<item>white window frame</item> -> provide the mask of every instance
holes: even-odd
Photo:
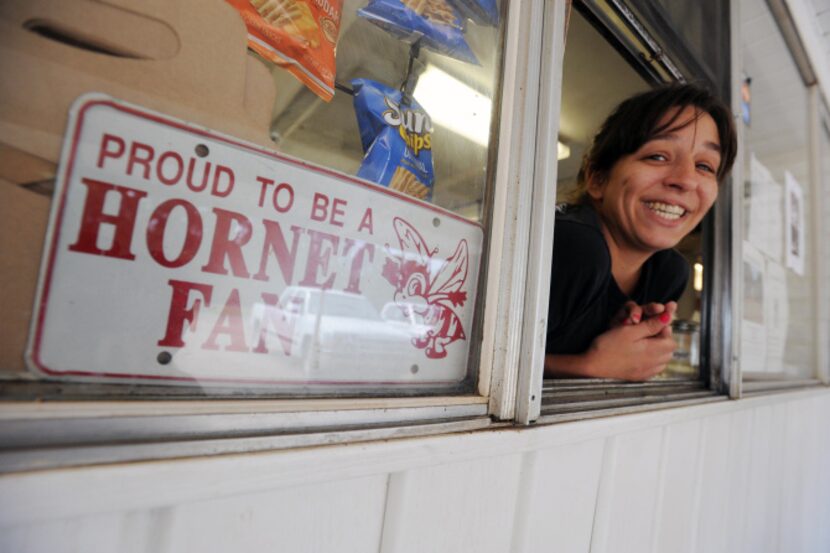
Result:
[[[809,127],[811,196],[815,200],[811,202],[812,220],[812,231],[815,237],[812,259],[812,268],[814,272],[813,295],[816,301],[816,323],[813,328],[813,333],[816,351],[817,377],[823,385],[830,385],[830,370],[826,345],[829,330],[827,322],[830,316],[827,312],[827,290],[825,285],[828,281],[823,257],[821,253],[821,237],[826,237],[830,229],[823,217],[826,200],[823,187],[826,183],[822,182],[821,165],[821,144],[822,122],[824,118],[830,125],[830,120],[825,119],[828,115],[821,110],[821,92],[818,84],[813,84],[808,91],[810,129]]]
[[[728,351],[729,369],[722,372],[730,399],[739,399],[742,394],[742,378],[739,361],[741,333],[741,322],[743,318],[743,302],[738,291],[742,290],[743,266],[743,236],[744,214],[743,203],[745,175],[742,160],[745,137],[744,127],[738,118],[735,123],[738,150],[731,174],[732,183],[730,200],[732,205],[731,246],[731,289],[735,292],[732,296],[732,316],[728,333],[731,337],[731,347]],[[743,79],[742,72],[742,39],[739,0],[730,1],[730,30],[731,84],[732,114],[741,114],[741,87]]]
[[[821,90],[816,88],[814,95],[818,114],[814,122],[815,129],[814,136],[815,140],[813,169],[816,173],[814,194],[820,199],[820,204],[816,207],[818,214],[814,221],[814,231],[825,237],[830,233],[830,224],[825,220],[824,215],[827,211],[829,205],[825,195],[830,193],[830,180],[822,181],[821,152],[822,133],[826,133],[830,141],[830,109],[826,100],[819,98]],[[819,364],[818,378],[826,385],[830,385],[830,324],[830,291],[821,283],[827,283],[830,279],[830,274],[826,271],[827,265],[822,255],[816,255],[818,266],[816,270],[816,296],[819,307],[818,322],[815,329],[817,342],[819,349],[817,360]],[[830,166],[830,160],[823,161]]]
[[[558,85],[564,41],[566,1],[513,0],[509,2],[503,68],[493,215],[487,239],[491,245],[486,284],[483,342],[476,394],[450,396],[310,399],[201,399],[124,401],[123,395],[110,401],[0,402],[0,473],[63,466],[243,452],[468,431],[485,428],[491,425],[491,414],[503,419],[513,419],[516,404],[527,404],[526,398],[540,395],[544,335],[534,343],[538,363],[523,363],[525,337],[522,306],[529,263],[536,292],[544,295],[545,317],[549,266],[526,251],[530,240],[538,250],[551,241],[530,229],[528,222],[534,214],[534,230],[541,221],[547,235],[552,234],[552,221],[545,221],[543,208],[532,204],[540,192],[547,202],[552,202],[556,191],[550,189],[550,164],[543,160],[536,169],[536,145],[553,152],[558,124]],[[522,372],[523,386],[517,386],[519,366],[539,366],[536,376]],[[537,137],[537,120],[541,114],[542,138]],[[542,50],[544,33],[554,30],[546,39],[544,56]],[[544,319],[534,328],[546,328]],[[542,73],[547,80],[539,84]]]
[[[544,386],[541,394],[531,395],[524,403],[534,409],[516,409],[515,421],[526,424],[535,420],[541,424],[546,424],[684,406],[725,400],[729,381],[728,373],[734,369],[731,340],[733,335],[731,329],[715,333],[712,328],[712,339],[717,341],[710,349],[718,354],[710,365],[710,382],[701,381],[627,383],[606,379],[563,379]],[[711,298],[714,310],[728,307],[734,273],[729,256],[728,246],[722,242],[732,235],[724,226],[730,224],[731,198],[722,198],[720,205],[716,204],[713,221],[719,267],[727,268],[714,278],[710,274]],[[621,10],[627,17],[626,22],[637,29],[643,55],[651,55],[659,68],[658,73],[666,78],[683,76],[673,60],[661,48],[657,40],[640,22],[625,2],[615,0],[607,7]],[[547,265],[544,277],[532,282],[533,277],[541,274],[541,270],[528,277],[528,302],[534,302],[546,312],[549,292],[552,233],[548,236],[543,220],[535,230],[547,245],[546,252],[531,248],[531,254]],[[527,348],[524,358],[529,359],[538,352],[530,342],[533,331],[541,343],[542,350],[531,366],[520,366],[539,383],[542,376],[544,355],[545,325],[538,325],[526,332]],[[539,175],[550,174],[555,183],[556,160],[548,160],[549,168],[539,160]],[[556,125],[559,118],[558,107],[561,85],[561,63],[559,61],[556,85]],[[533,405],[533,399],[549,401],[557,407],[541,412],[541,404]],[[544,207],[551,218],[554,212],[555,190],[553,186],[551,203]],[[541,195],[534,208],[545,205]],[[546,122],[541,122],[544,109],[540,108],[540,130]],[[520,387],[525,383],[524,374],[520,374]],[[536,296],[532,297],[532,286],[538,287]],[[546,323],[546,313],[538,318]],[[546,137],[554,136],[558,128]]]
[[[488,277],[487,306],[498,306],[485,315],[482,367],[482,381],[487,382],[486,374],[490,374],[490,414],[501,420],[512,420],[526,425],[538,417],[540,410],[552,252],[557,162],[555,154],[558,133],[565,30],[569,2],[557,0],[553,2],[530,2],[512,22],[526,31],[509,33],[504,55],[514,55],[516,62],[512,68],[505,67],[504,81],[524,82],[526,94],[520,98],[521,88],[503,91],[502,102],[514,108],[502,112],[502,134],[499,144],[499,159],[509,161],[501,164],[497,176]],[[517,3],[511,1],[511,13]]]

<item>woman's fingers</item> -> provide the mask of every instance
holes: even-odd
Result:
[[[656,337],[668,327],[670,319],[670,317],[664,317],[660,316],[647,319],[632,329],[636,339],[642,339]]]
[[[640,381],[650,378],[662,371],[671,360],[676,345],[671,335],[671,326],[659,317],[645,319],[637,325],[622,325],[607,331],[596,338],[589,349],[596,364],[602,370],[596,374],[606,377]]]
[[[643,306],[643,311],[647,317],[654,317],[666,311],[666,305],[659,303],[655,302],[651,302]]]
[[[615,328],[619,326],[627,326],[636,325],[645,320],[657,319],[664,324],[670,324],[672,321],[677,310],[677,303],[673,301],[668,302],[665,304],[653,302],[640,306],[635,301],[628,300],[620,309],[611,322],[610,327]],[[672,331],[668,330],[669,336]]]
[[[612,322],[611,328],[622,325],[635,325],[646,319],[658,319],[665,324],[670,323],[673,319],[677,309],[677,303],[673,301],[664,304],[656,302],[652,302],[641,306],[629,300],[622,307]]]
[[[634,325],[639,324],[643,316],[643,309],[639,305],[632,301],[628,301],[625,305],[627,309],[628,313],[627,322],[623,324],[629,324]]]
[[[636,302],[629,300],[623,305],[611,321],[611,328],[623,325],[631,325],[638,324],[642,317],[642,309]]]

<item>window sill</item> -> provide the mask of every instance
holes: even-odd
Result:
[[[4,401],[0,408],[0,473],[47,469],[61,467],[239,453],[430,435],[475,430],[490,426],[486,398],[475,396],[450,397],[317,399],[283,400],[116,401],[58,402]]]
[[[700,380],[678,379],[667,379],[636,383],[605,379],[553,379],[544,381],[541,413],[536,424],[546,424],[589,419],[726,400],[726,396],[711,391]]]

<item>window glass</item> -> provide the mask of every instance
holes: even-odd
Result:
[[[123,101],[117,87],[89,88],[106,96],[81,96],[70,114],[61,164],[37,196],[14,183],[14,201],[24,213],[31,198],[43,204],[36,232],[27,234],[29,216],[20,235],[33,243],[47,237],[39,286],[34,290],[39,251],[29,250],[25,291],[6,286],[3,295],[20,294],[20,313],[4,334],[0,372],[12,383],[16,378],[138,385],[173,385],[187,393],[403,393],[471,390],[476,382],[476,362],[468,362],[481,308],[476,304],[482,268],[486,190],[492,181],[491,136],[500,81],[503,16],[496,0],[294,0],[287,2],[228,0],[232,8],[210,10],[203,23],[247,33],[250,54],[237,56],[239,64],[266,64],[271,77],[256,90],[246,90],[246,103],[270,102],[269,149],[242,141],[219,116],[221,133],[169,116],[154,102]],[[60,48],[77,48],[94,72],[103,70],[101,50],[62,38]],[[51,55],[56,33],[17,31],[9,40],[44,42],[44,57]],[[3,281],[18,279],[12,250],[3,247]],[[234,91],[246,89],[244,70],[226,74]],[[229,38],[228,50],[242,43],[242,35]],[[204,83],[216,78],[206,61]],[[195,42],[180,45],[184,53],[199,47]],[[50,195],[53,219],[45,231]],[[196,94],[183,88],[178,97]],[[31,340],[25,345],[31,317]]]
[[[812,257],[817,243],[811,231],[812,205],[813,200],[809,178],[808,115],[807,90],[784,40],[766,3],[760,0],[743,0],[740,5],[743,67],[745,74],[743,105],[745,184],[744,210],[743,309],[741,355],[743,375],[750,378],[779,377],[812,377],[815,373],[815,348],[813,328],[816,322],[817,311],[813,295],[815,274]]]
[[[729,20],[728,3],[715,0],[706,0],[694,2],[679,2],[668,0],[638,0],[631,3],[639,11],[651,21],[660,21],[668,24],[671,29],[666,32],[677,33],[685,46],[694,56],[697,62],[703,67],[707,77],[714,83],[729,83],[729,58],[726,54],[729,50],[728,38]],[[673,44],[675,51],[677,45]]]
[[[434,185],[431,202],[477,222],[480,218],[487,175],[486,171],[492,104],[498,83],[499,45],[499,27],[464,20],[464,30],[449,35],[453,40],[433,48],[422,46],[416,58],[411,59],[413,37],[419,31],[407,28],[407,22],[385,27],[381,17],[392,17],[398,4],[447,5],[444,1],[424,2],[373,1],[347,0],[343,7],[337,56],[336,83],[339,87],[330,103],[319,101],[313,92],[283,69],[274,66],[273,73],[278,92],[274,106],[271,133],[279,151],[350,174],[359,172],[365,156],[352,93],[355,79],[369,80],[396,90],[407,84],[412,88],[412,96],[428,116],[432,126]],[[426,18],[412,16],[409,24],[442,30],[442,26],[429,25],[430,8],[422,7],[404,12],[426,11]],[[465,42],[470,53],[447,55],[436,50],[461,49]],[[457,2],[457,4],[496,4],[484,2]],[[402,41],[395,37],[396,33],[408,33]],[[422,45],[429,43],[428,36],[420,40]]]

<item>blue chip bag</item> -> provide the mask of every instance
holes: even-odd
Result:
[[[402,92],[380,83],[365,79],[356,79],[351,82],[354,90],[354,104],[362,145],[365,155],[357,176],[426,201],[431,201],[434,181],[431,141],[432,124],[429,117],[420,105],[413,101],[407,105],[402,105]]]
[[[468,18],[480,25],[486,25],[496,27],[499,21],[499,12],[496,4],[496,0],[448,0],[449,2],[461,16]]]
[[[419,39],[422,46],[437,52],[469,63],[478,64],[478,61],[466,41],[464,35],[464,19],[457,14],[446,0],[371,0],[367,6],[358,10],[357,14],[402,39],[413,42]]]

